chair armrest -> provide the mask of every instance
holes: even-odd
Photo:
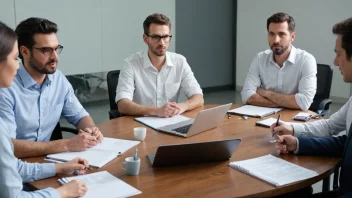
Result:
[[[125,115],[121,114],[118,110],[110,110],[109,113],[109,118],[110,120],[116,118],[124,116]]]
[[[319,106],[317,112],[319,114],[322,116],[323,116],[329,112],[329,108],[330,104],[332,104],[333,101],[330,99],[326,99],[322,100],[319,104]]]

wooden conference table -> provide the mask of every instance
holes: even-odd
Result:
[[[278,155],[275,145],[269,142],[271,138],[270,129],[263,127],[255,126],[255,122],[259,120],[258,118],[250,118],[244,121],[241,116],[233,115],[229,119],[225,116],[223,121],[219,127],[188,138],[179,137],[160,132],[147,128],[147,135],[144,141],[138,145],[139,155],[141,159],[141,167],[139,176],[129,176],[121,169],[120,164],[127,157],[133,155],[135,148],[131,149],[122,155],[101,168],[92,170],[86,173],[106,170],[117,177],[143,192],[138,197],[240,197],[244,196],[257,197],[265,197],[279,195],[309,186],[327,177],[332,173],[339,160],[338,158],[304,156],[286,155]],[[159,145],[230,139],[233,138],[242,138],[242,143],[229,161],[206,163],[183,166],[177,166],[158,168],[153,168],[146,155],[154,153]],[[282,187],[278,188],[229,167],[228,162],[248,159],[265,155],[272,154],[293,163],[315,171],[320,174],[316,177]],[[134,140],[133,128],[145,126],[133,120],[133,117],[127,116],[108,121],[99,125],[99,127],[105,137],[109,137]],[[48,187],[59,187],[58,177],[54,177],[30,183],[29,186],[35,189],[42,189]],[[292,117],[297,114],[300,110],[284,110],[279,113],[283,121],[291,121]],[[194,118],[200,110],[212,107],[218,105],[205,105],[205,106],[183,114],[185,116]],[[38,162],[44,162],[42,157],[26,158],[25,161]],[[241,106],[242,105],[233,105],[230,109]],[[271,116],[276,118],[278,113]]]

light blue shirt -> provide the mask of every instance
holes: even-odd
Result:
[[[9,135],[12,138],[25,140],[42,142],[49,141],[52,133],[62,114],[68,121],[68,122],[76,126],[79,120],[84,117],[89,115],[80,103],[74,94],[73,88],[61,71],[57,70],[54,74],[48,74],[41,87],[34,80],[22,65],[21,65],[10,88],[0,89],[0,115],[8,127]]]
[[[58,191],[52,188],[48,188],[32,192],[27,192],[23,191],[23,182],[30,182],[41,179],[54,176],[56,174],[55,169],[55,164],[51,163],[42,164],[36,163],[29,163],[23,162],[14,156],[14,147],[10,138],[8,134],[7,128],[5,124],[0,117],[0,182],[0,197],[12,198],[15,197],[27,198],[57,197],[61,197]]]

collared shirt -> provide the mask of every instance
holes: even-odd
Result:
[[[0,117],[0,182],[0,197],[19,197],[23,198],[30,197],[32,198],[61,197],[58,191],[52,188],[48,188],[41,190],[31,192],[27,192],[23,191],[23,182],[30,182],[41,179],[49,177],[55,176],[56,173],[55,168],[55,164],[51,163],[40,164],[38,163],[29,163],[23,162],[14,156],[14,147],[8,133],[7,128],[5,124]]]
[[[241,93],[243,103],[246,103],[249,98],[256,93],[257,88],[262,88],[282,94],[295,94],[295,99],[301,110],[307,110],[310,106],[316,93],[317,81],[316,75],[317,73],[317,65],[314,57],[305,51],[292,46],[290,54],[287,60],[283,64],[282,69],[274,60],[272,50],[269,49],[260,53],[254,58],[244,83],[243,89]]]
[[[62,114],[71,124],[76,125],[80,119],[88,115],[74,94],[73,88],[61,71],[57,70],[54,74],[48,74],[41,87],[39,84],[38,85],[22,65],[18,71],[10,88],[0,89],[0,117],[2,117],[8,128],[11,138],[42,142],[50,140],[52,132],[59,120]]]
[[[116,91],[116,96],[115,101],[117,102],[122,99],[128,99],[138,104],[142,105],[160,107],[164,106],[168,102],[178,102],[180,90],[182,88],[188,98],[196,94],[202,94],[202,91],[191,69],[186,60],[186,58],[178,54],[170,52],[166,52],[166,60],[160,71],[160,72],[153,66],[149,58],[147,51],[142,51],[130,56],[125,59],[123,68],[120,73],[118,85]]]
[[[313,122],[303,123],[305,124],[292,123],[294,130],[294,135],[297,137],[330,137],[334,135],[338,135],[341,131],[346,131],[347,137],[349,132],[352,121],[352,97],[350,97],[347,103],[337,112],[331,115],[329,119],[325,119]],[[295,154],[299,152],[299,142],[297,138],[297,149],[295,152]]]

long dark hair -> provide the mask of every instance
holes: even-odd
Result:
[[[13,50],[14,44],[16,40],[17,39],[16,34],[12,29],[5,24],[0,21],[0,62],[6,61],[7,59],[7,57],[11,52]]]

